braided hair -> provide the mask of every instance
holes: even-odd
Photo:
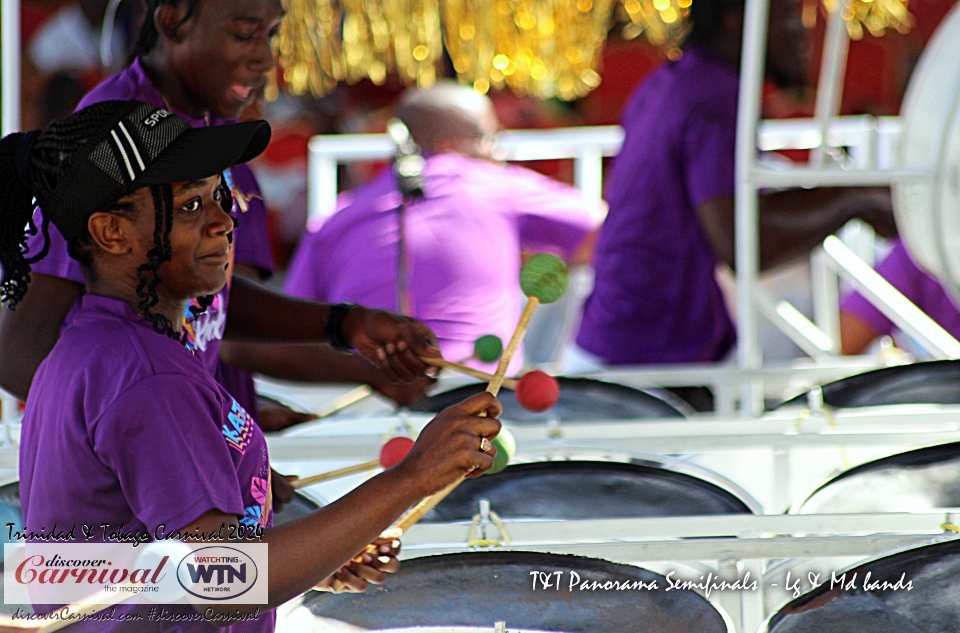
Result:
[[[0,263],[2,270],[0,281],[0,299],[13,310],[25,294],[30,280],[30,265],[45,256],[49,248],[48,220],[43,219],[39,227],[35,224],[33,198],[41,202],[51,196],[61,175],[69,165],[74,152],[84,145],[102,126],[104,118],[103,108],[91,108],[65,119],[54,121],[44,130],[25,133],[13,133],[0,140],[0,173],[16,175],[0,179]],[[38,229],[43,232],[43,247],[37,255],[28,258],[26,243],[28,236],[37,233]]]
[[[34,132],[9,134],[0,141],[0,172],[17,176],[0,179],[0,300],[13,310],[26,293],[30,278],[30,265],[45,256],[49,248],[48,220],[44,218],[38,228],[35,221],[34,198],[41,208],[49,200],[74,155],[100,130],[111,114],[112,106],[107,102],[92,105],[66,118],[52,122],[47,128]],[[159,302],[157,287],[162,280],[159,270],[162,264],[172,258],[172,252],[169,237],[173,221],[173,188],[168,184],[150,186],[155,213],[153,247],[148,253],[146,262],[138,267],[136,294],[139,299],[138,312],[152,323],[155,330],[177,340],[183,340],[169,319],[151,310]],[[80,265],[87,279],[95,278],[90,233],[85,227],[79,235],[68,240],[68,252]],[[43,231],[43,246],[38,254],[27,258],[27,237]],[[196,316],[212,303],[212,297],[204,297],[191,310]],[[103,210],[124,214],[130,211],[128,207],[116,205]]]
[[[144,19],[132,56],[131,62],[138,57],[150,53],[155,47],[160,35],[156,27],[154,16],[157,9],[162,5],[176,5],[182,2],[186,4],[187,10],[183,18],[174,26],[174,33],[195,15],[199,6],[200,0],[145,0],[146,8]]]

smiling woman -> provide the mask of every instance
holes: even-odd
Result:
[[[251,104],[266,81],[266,75],[275,65],[271,47],[272,40],[278,32],[284,13],[281,1],[275,0],[148,0],[148,13],[155,19],[144,22],[136,50],[147,73],[156,79],[158,88],[174,107],[191,116],[201,118],[208,112],[215,117],[234,120]]]

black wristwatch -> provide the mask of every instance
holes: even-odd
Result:
[[[343,337],[342,327],[343,321],[348,311],[356,305],[346,302],[331,306],[325,330],[329,345],[336,350],[345,352],[353,350],[352,346],[345,341]]]

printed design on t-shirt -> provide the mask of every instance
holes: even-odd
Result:
[[[222,425],[222,432],[229,446],[239,451],[242,455],[253,439],[255,424],[252,418],[235,399],[232,399],[232,405],[227,422]]]
[[[183,325],[186,336],[186,347],[192,351],[204,351],[211,340],[221,340],[225,328],[226,312],[222,307],[224,303],[222,291],[216,294],[212,303],[204,312],[195,317],[190,310],[190,306],[199,307],[197,299],[191,300],[185,309],[183,321]]]
[[[246,506],[244,517],[240,519],[240,523],[247,526],[258,527],[267,527],[268,511],[271,502],[270,483],[268,480],[258,477],[253,477],[251,481],[251,496],[258,505]]]

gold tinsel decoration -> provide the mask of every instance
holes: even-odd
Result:
[[[277,55],[286,89],[294,93],[321,96],[329,92],[340,82],[355,83],[366,78],[379,85],[393,72],[404,85],[430,86],[435,82],[444,45],[449,54],[459,79],[483,93],[492,88],[510,87],[517,94],[568,100],[582,97],[599,85],[598,63],[615,3],[619,3],[630,20],[623,33],[631,37],[642,33],[654,45],[663,49],[671,59],[678,57],[692,0],[287,0],[287,13],[277,43]],[[878,37],[889,27],[905,33],[913,23],[906,0],[821,0],[828,11],[841,10],[852,39],[861,39],[865,30]]]
[[[620,0],[629,18],[631,28],[624,31],[627,36],[635,36],[643,33],[650,43],[664,50],[669,58],[676,59],[680,57],[680,46],[686,33],[686,17],[689,13],[692,0]]]
[[[297,95],[309,92],[315,96],[327,95],[339,82],[356,83],[364,78],[382,86],[389,73],[396,73],[404,84],[427,86],[434,83],[442,48],[438,0],[290,0],[277,42],[277,58],[286,88]]]
[[[906,33],[913,25],[913,16],[907,11],[907,0],[822,0],[825,9],[831,13],[840,10],[851,39],[856,40],[862,39],[865,29],[873,36],[878,37],[883,36],[887,28],[892,28],[901,33]]]
[[[490,89],[508,86],[516,93],[545,98],[558,97],[567,101],[584,96],[599,85],[600,77],[596,68],[610,22],[614,0],[444,0],[443,6],[444,41],[460,80],[473,85],[482,94]]]

